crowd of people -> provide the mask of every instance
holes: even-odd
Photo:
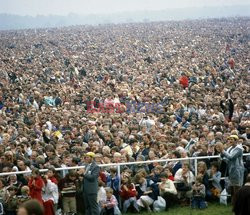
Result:
[[[237,192],[243,184],[250,169],[250,156],[243,157],[243,153],[248,153],[250,144],[250,105],[249,82],[250,78],[249,61],[249,18],[230,18],[186,21],[87,26],[76,26],[60,28],[1,31],[0,38],[0,173],[13,172],[8,175],[0,175],[0,214],[15,215],[21,204],[35,198],[44,208],[46,215],[57,214],[117,214],[130,212],[167,210],[178,203],[184,205],[191,204],[192,208],[206,209],[211,201],[219,201],[221,192],[226,188],[234,204]],[[198,160],[197,173],[194,160],[180,161],[166,161],[172,159],[218,155],[221,157]],[[115,163],[126,163],[139,160],[141,164],[125,165],[120,166],[120,175]],[[56,171],[55,168],[85,166],[81,169]],[[114,163],[112,167],[99,167],[97,165]],[[142,163],[149,160],[164,160],[164,162]],[[14,174],[19,171],[32,171],[24,174]],[[49,169],[40,173],[39,169]]]

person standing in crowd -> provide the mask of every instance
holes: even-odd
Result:
[[[229,135],[228,140],[229,148],[225,150],[223,144],[221,143],[217,143],[216,146],[216,150],[220,153],[222,158],[227,162],[228,174],[229,181],[230,191],[232,198],[232,203],[234,203],[235,199],[235,195],[242,185],[243,185],[244,175],[243,152],[243,150],[242,146],[237,144],[238,139],[238,135]]]
[[[39,169],[34,168],[33,170],[32,168],[32,175],[28,183],[29,189],[30,187],[30,194],[31,198],[38,200],[41,204],[43,204],[42,195],[42,191],[44,184],[43,180],[40,175]]]
[[[58,202],[59,196],[58,188],[57,184],[56,184],[50,180],[48,175],[44,175],[43,178],[44,184],[42,196],[43,200],[43,204],[45,212],[46,215],[55,215],[55,206]]]
[[[68,213],[76,213],[76,191],[77,179],[77,175],[75,171],[71,171],[61,180],[60,181],[58,186],[61,193],[63,208],[63,212],[67,214]]]
[[[95,163],[95,158],[94,160],[95,155],[96,154],[92,152],[88,152],[85,156],[86,167],[83,173],[83,178],[84,176],[83,183],[83,189],[84,201],[86,210],[86,215],[98,215],[99,213],[98,205],[97,201],[98,185],[98,179],[100,170],[99,166]]]
[[[117,173],[117,168],[115,167],[111,167],[110,170],[110,174],[107,178],[106,186],[107,185],[109,187],[113,189],[113,193],[115,196],[117,200],[118,201],[119,201],[119,197],[120,183],[120,178]]]
[[[233,210],[235,214],[236,215],[245,215],[250,214],[250,174],[248,174],[245,185],[240,189],[239,189],[238,193],[237,193],[235,198],[235,202],[233,206]]]

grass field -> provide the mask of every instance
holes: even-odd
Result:
[[[202,210],[194,209],[190,209],[190,207],[181,207],[170,208],[168,211],[159,213],[149,213],[145,212],[140,214],[148,215],[150,214],[161,215],[165,214],[170,215],[233,215],[231,205],[226,206],[218,204],[209,204],[207,209]],[[131,213],[130,215],[132,215]]]

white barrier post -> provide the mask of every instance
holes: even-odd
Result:
[[[118,164],[117,169],[119,181],[119,190],[121,186],[121,168],[120,164]],[[120,196],[119,199],[117,199],[119,203],[119,208],[122,208]]]
[[[197,176],[197,170],[198,172],[197,167],[197,163],[198,163],[197,159],[193,160],[195,161],[194,166],[195,164],[195,176]]]

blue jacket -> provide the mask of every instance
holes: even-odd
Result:
[[[113,189],[114,193],[115,194],[119,193],[120,187],[120,178],[116,175],[113,179],[111,175],[110,174],[107,178],[107,186]]]
[[[222,172],[218,171],[212,176],[211,175],[211,170],[210,168],[207,172],[210,180],[211,180],[212,186],[215,188],[219,189],[221,192],[222,188],[220,184],[221,177],[221,173]]]

